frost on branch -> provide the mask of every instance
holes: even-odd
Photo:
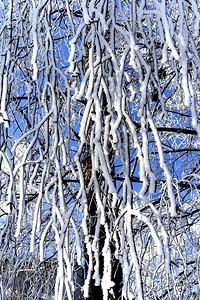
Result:
[[[199,291],[198,271],[199,236],[198,232],[199,220],[199,138],[200,132],[199,117],[199,71],[200,67],[199,46],[200,6],[198,1],[102,1],[69,1],[39,0],[27,1],[16,0],[0,2],[0,185],[0,228],[0,257],[2,274],[0,284],[2,298],[66,299],[91,298],[98,295],[99,299],[181,299]]]

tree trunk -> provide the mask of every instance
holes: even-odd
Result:
[[[111,241],[110,244],[112,260],[112,271],[111,280],[116,284],[113,288],[111,293],[109,293],[108,299],[111,300],[117,299],[121,299],[123,278],[122,269],[121,265],[118,259],[116,259],[114,255],[115,251],[115,245],[113,241]],[[95,230],[97,223],[97,207],[95,193],[95,189],[94,184],[92,184],[87,194],[89,219],[88,222],[90,222],[89,235],[93,238],[95,234]],[[88,134],[88,140],[85,145],[85,148],[83,154],[83,166],[85,181],[87,186],[90,181],[92,174],[92,170],[91,149],[89,141],[90,132],[92,124],[92,122],[89,127]],[[104,260],[102,252],[104,247],[106,234],[105,233],[105,229],[102,224],[100,228],[99,241],[99,271],[100,279],[102,279],[103,275],[104,264]],[[89,298],[87,299],[94,300],[103,300],[103,295],[102,286],[95,286],[95,281],[93,278],[90,283],[89,292]],[[87,253],[87,249],[85,245],[85,270],[87,274],[89,259]],[[110,146],[110,164],[113,168],[114,162],[114,153]],[[106,180],[99,173],[98,179],[99,185],[103,184],[103,180]],[[105,212],[108,213],[109,207],[109,203],[106,203]],[[109,218],[107,218],[106,223],[109,224]],[[112,172],[114,175],[114,170]]]

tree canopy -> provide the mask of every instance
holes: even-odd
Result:
[[[1,270],[0,287],[2,299],[81,299],[85,298],[94,299],[186,299],[198,297],[199,283],[200,223],[199,219],[200,203],[199,189],[200,185],[200,121],[200,4],[198,0],[130,0],[125,1],[105,0],[88,1],[50,0],[5,0],[0,2],[0,238],[0,254]]]

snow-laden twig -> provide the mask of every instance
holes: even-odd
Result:
[[[160,139],[158,133],[158,132],[152,119],[150,116],[150,114],[148,111],[148,121],[151,127],[152,131],[154,135],[155,141],[158,151],[160,161],[160,165],[161,167],[164,171],[166,179],[168,191],[168,195],[171,203],[170,212],[172,216],[176,216],[176,202],[173,190],[172,176],[171,175],[168,167],[165,161],[164,155]]]
[[[37,24],[39,14],[46,4],[47,4],[48,0],[44,0],[41,4],[37,6],[34,10],[32,18],[32,29],[33,47],[33,52],[32,56],[31,63],[33,66],[33,80],[36,80],[38,76],[38,75],[37,56],[39,47],[38,42]]]

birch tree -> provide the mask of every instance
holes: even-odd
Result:
[[[198,0],[132,0],[128,1],[102,0],[93,1],[35,0],[5,0],[0,2],[0,226],[0,252],[1,272],[0,283],[1,299],[191,299],[197,299],[200,280],[199,260],[200,246],[200,223],[199,219],[200,203],[199,189],[200,185],[200,127],[199,123],[200,111],[200,5]]]

